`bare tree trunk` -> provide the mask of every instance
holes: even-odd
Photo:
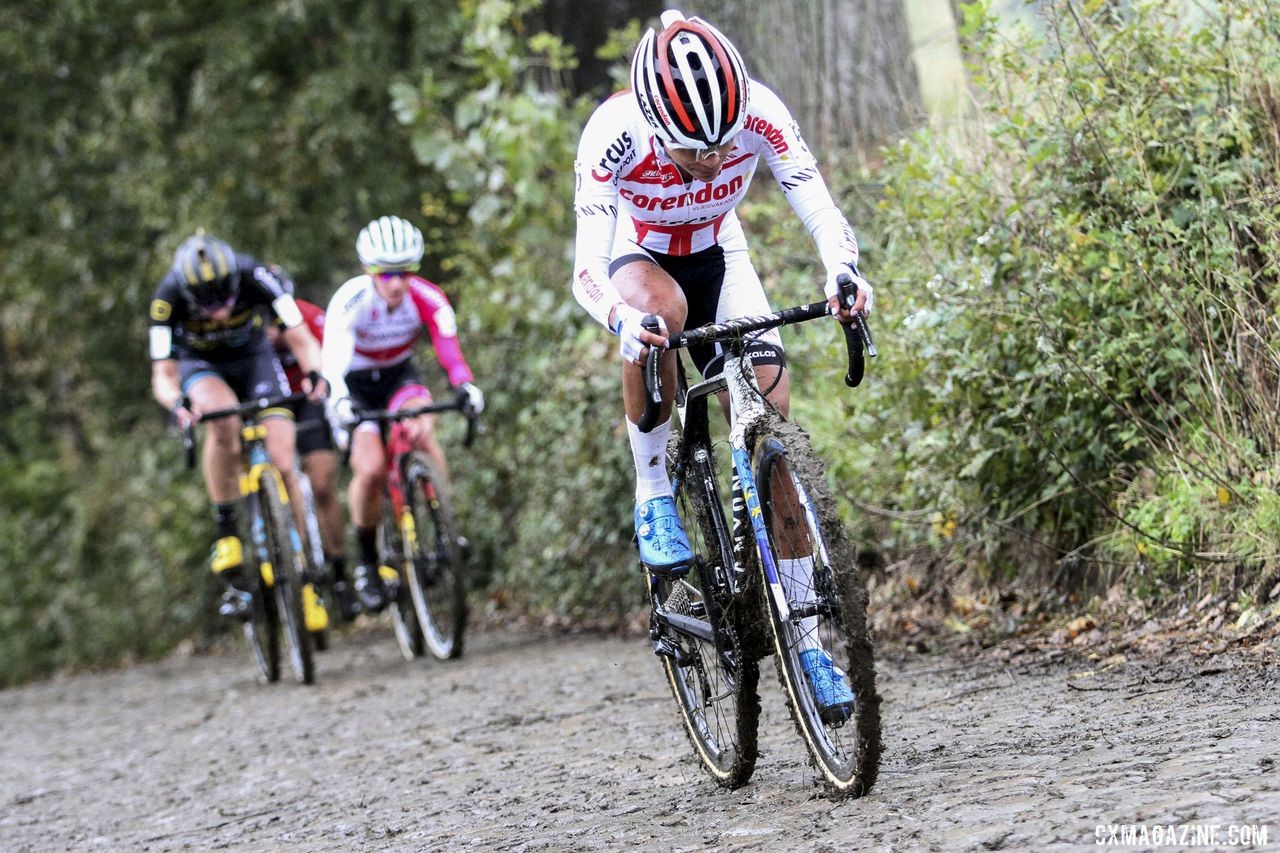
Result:
[[[904,9],[897,0],[711,0],[686,0],[682,11],[704,17],[729,37],[743,54],[750,75],[774,89],[792,111],[812,146],[822,154],[853,149],[867,154],[922,121],[924,113]]]

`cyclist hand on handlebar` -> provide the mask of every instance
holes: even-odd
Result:
[[[310,401],[318,403],[323,402],[327,396],[329,391],[329,382],[323,378],[318,370],[313,370],[301,381],[302,389],[307,395]]]
[[[651,345],[667,348],[667,327],[661,316],[656,315],[661,330],[657,333],[646,330],[642,324],[646,313],[622,302],[614,306],[610,322],[610,330],[619,336],[620,340],[619,352],[624,361],[643,365],[648,355],[648,349]]]
[[[479,415],[484,411],[485,403],[484,395],[480,388],[471,382],[464,382],[456,388],[458,400],[462,405],[464,413],[471,415]]]
[[[843,324],[847,325],[853,322],[854,314],[860,312],[865,315],[870,315],[874,303],[873,290],[870,284],[849,265],[838,263],[828,269],[824,291],[832,314]],[[837,279],[843,274],[851,277],[856,288],[856,296],[855,303],[851,309],[839,304]]]
[[[170,409],[170,415],[174,423],[181,429],[193,428],[199,418],[199,412],[196,405],[184,396],[172,405]]]

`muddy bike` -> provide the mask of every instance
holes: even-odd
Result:
[[[334,602],[332,591],[333,578],[326,564],[318,512],[316,507],[313,487],[310,479],[304,470],[302,459],[295,459],[295,474],[299,487],[299,499],[302,504],[304,523],[301,533],[308,562],[308,576],[313,582],[313,587],[323,600],[326,610],[331,609]],[[311,632],[315,651],[326,651],[329,645],[329,629],[326,621],[325,627]],[[328,420],[314,419],[298,423],[296,431],[300,434],[307,430],[330,429]]]
[[[358,410],[357,419],[382,425],[387,463],[383,512],[378,528],[379,570],[392,601],[392,616],[397,642],[404,657],[411,660],[429,653],[442,661],[461,657],[467,617],[465,540],[461,535],[445,480],[429,457],[410,443],[401,422],[424,414],[459,411],[468,417],[464,446],[473,444],[478,419],[461,398],[448,403],[435,403],[397,410]]]
[[[668,337],[671,350],[719,342],[726,352],[722,374],[689,387],[680,368],[675,399],[676,424],[667,454],[677,506],[695,555],[692,565],[675,571],[650,573],[651,635],[696,754],[718,783],[731,789],[747,783],[757,758],[759,660],[772,653],[792,718],[825,787],[834,796],[862,796],[875,782],[881,748],[880,717],[872,650],[866,623],[867,593],[848,534],[839,519],[821,464],[803,430],[767,405],[744,350],[758,332],[829,316],[826,302],[691,329]],[[836,670],[845,674],[854,699],[835,707],[820,706],[803,667],[803,653],[829,653]],[[727,468],[717,468],[709,421],[708,400],[727,393],[731,413]],[[845,329],[849,357],[848,386],[861,382],[867,354],[876,351],[863,317]],[[648,432],[656,424],[662,394],[657,351],[652,349],[645,368],[646,406],[639,428]],[[733,519],[726,519],[720,487],[732,483]],[[852,306],[853,283],[841,281],[841,299]],[[810,569],[798,572],[793,566],[807,561]]]
[[[308,557],[297,529],[282,476],[270,460],[265,446],[266,428],[260,419],[269,409],[279,411],[289,403],[302,399],[304,395],[297,394],[284,397],[264,398],[225,409],[202,413],[200,423],[236,416],[243,420],[240,431],[242,466],[240,489],[249,531],[244,581],[251,596],[250,614],[243,627],[260,673],[267,682],[279,681],[281,673],[281,642],[282,636],[291,670],[298,681],[309,684],[314,682],[313,631],[321,632],[328,621],[327,613],[311,582]],[[183,430],[188,468],[195,466],[194,425]]]

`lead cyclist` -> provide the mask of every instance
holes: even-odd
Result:
[[[787,108],[771,90],[747,76],[741,56],[728,39],[707,21],[669,9],[661,15],[661,31],[649,30],[641,40],[631,63],[631,90],[617,93],[598,107],[584,127],[575,162],[577,230],[573,293],[586,312],[620,339],[625,417],[636,473],[634,519],[641,562],[650,570],[667,571],[687,566],[694,556],[676,508],[665,462],[677,358],[668,351],[661,359],[663,397],[658,426],[646,434],[636,428],[644,407],[643,365],[650,346],[666,347],[668,335],[708,323],[771,311],[734,208],[744,197],[761,158],[815,241],[826,272],[825,292],[833,317],[846,324],[872,307],[872,288],[857,274],[858,246],[852,230],[835,204]],[[816,616],[802,623],[805,647],[800,660],[823,710],[851,706],[854,698],[843,676],[816,639]],[[789,412],[789,384],[780,334],[772,329],[747,347],[747,355],[770,404],[784,415]],[[813,554],[781,554],[779,571],[790,590],[812,590]],[[705,378],[723,370],[724,354],[719,345],[690,349],[691,358]],[[851,274],[859,291],[851,310],[839,306],[836,281],[840,274]],[[659,331],[647,331],[641,324],[646,314],[658,317]]]

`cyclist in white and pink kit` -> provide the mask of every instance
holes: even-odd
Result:
[[[573,290],[578,302],[600,323],[620,338],[624,408],[637,477],[635,522],[641,561],[652,570],[668,570],[686,565],[693,559],[686,531],[676,512],[665,460],[677,359],[667,352],[661,360],[664,394],[658,426],[645,435],[636,426],[644,407],[643,365],[650,346],[665,347],[668,334],[724,319],[771,312],[734,208],[745,196],[756,167],[763,160],[816,243],[826,271],[826,297],[839,322],[851,323],[855,312],[871,310],[871,288],[857,273],[858,248],[853,232],[832,199],[789,111],[772,91],[747,76],[740,55],[727,38],[707,22],[670,9],[661,15],[662,31],[649,30],[641,40],[631,66],[631,90],[618,93],[598,107],[584,128],[575,163],[577,232]],[[774,330],[746,348],[761,388],[771,388],[768,401],[785,415],[789,408],[789,386],[780,336]],[[852,694],[824,651],[815,646],[801,656],[822,706],[852,702]],[[795,588],[811,589],[812,555],[782,562]],[[705,377],[723,368],[723,354],[716,347],[691,348],[690,355]],[[859,291],[852,310],[838,305],[836,279],[850,273]],[[644,330],[641,320],[650,313],[661,321],[658,334]]]
[[[432,398],[412,362],[413,348],[425,329],[429,334],[439,362],[467,408],[478,414],[484,408],[484,397],[474,380],[458,342],[456,317],[441,288],[415,274],[424,253],[422,232],[400,217],[384,216],[368,224],[358,235],[356,248],[366,273],[349,280],[336,291],[327,308],[321,370],[330,384],[330,415],[341,429],[351,429],[357,409],[402,409],[428,404]],[[349,508],[360,551],[360,563],[354,571],[354,590],[362,608],[376,613],[389,603],[378,570],[376,529],[380,516],[386,466],[382,436],[378,423],[364,422],[352,430],[350,459],[353,475],[349,490]],[[403,422],[410,441],[426,453],[447,478],[445,455],[434,435],[432,415],[425,415]]]

